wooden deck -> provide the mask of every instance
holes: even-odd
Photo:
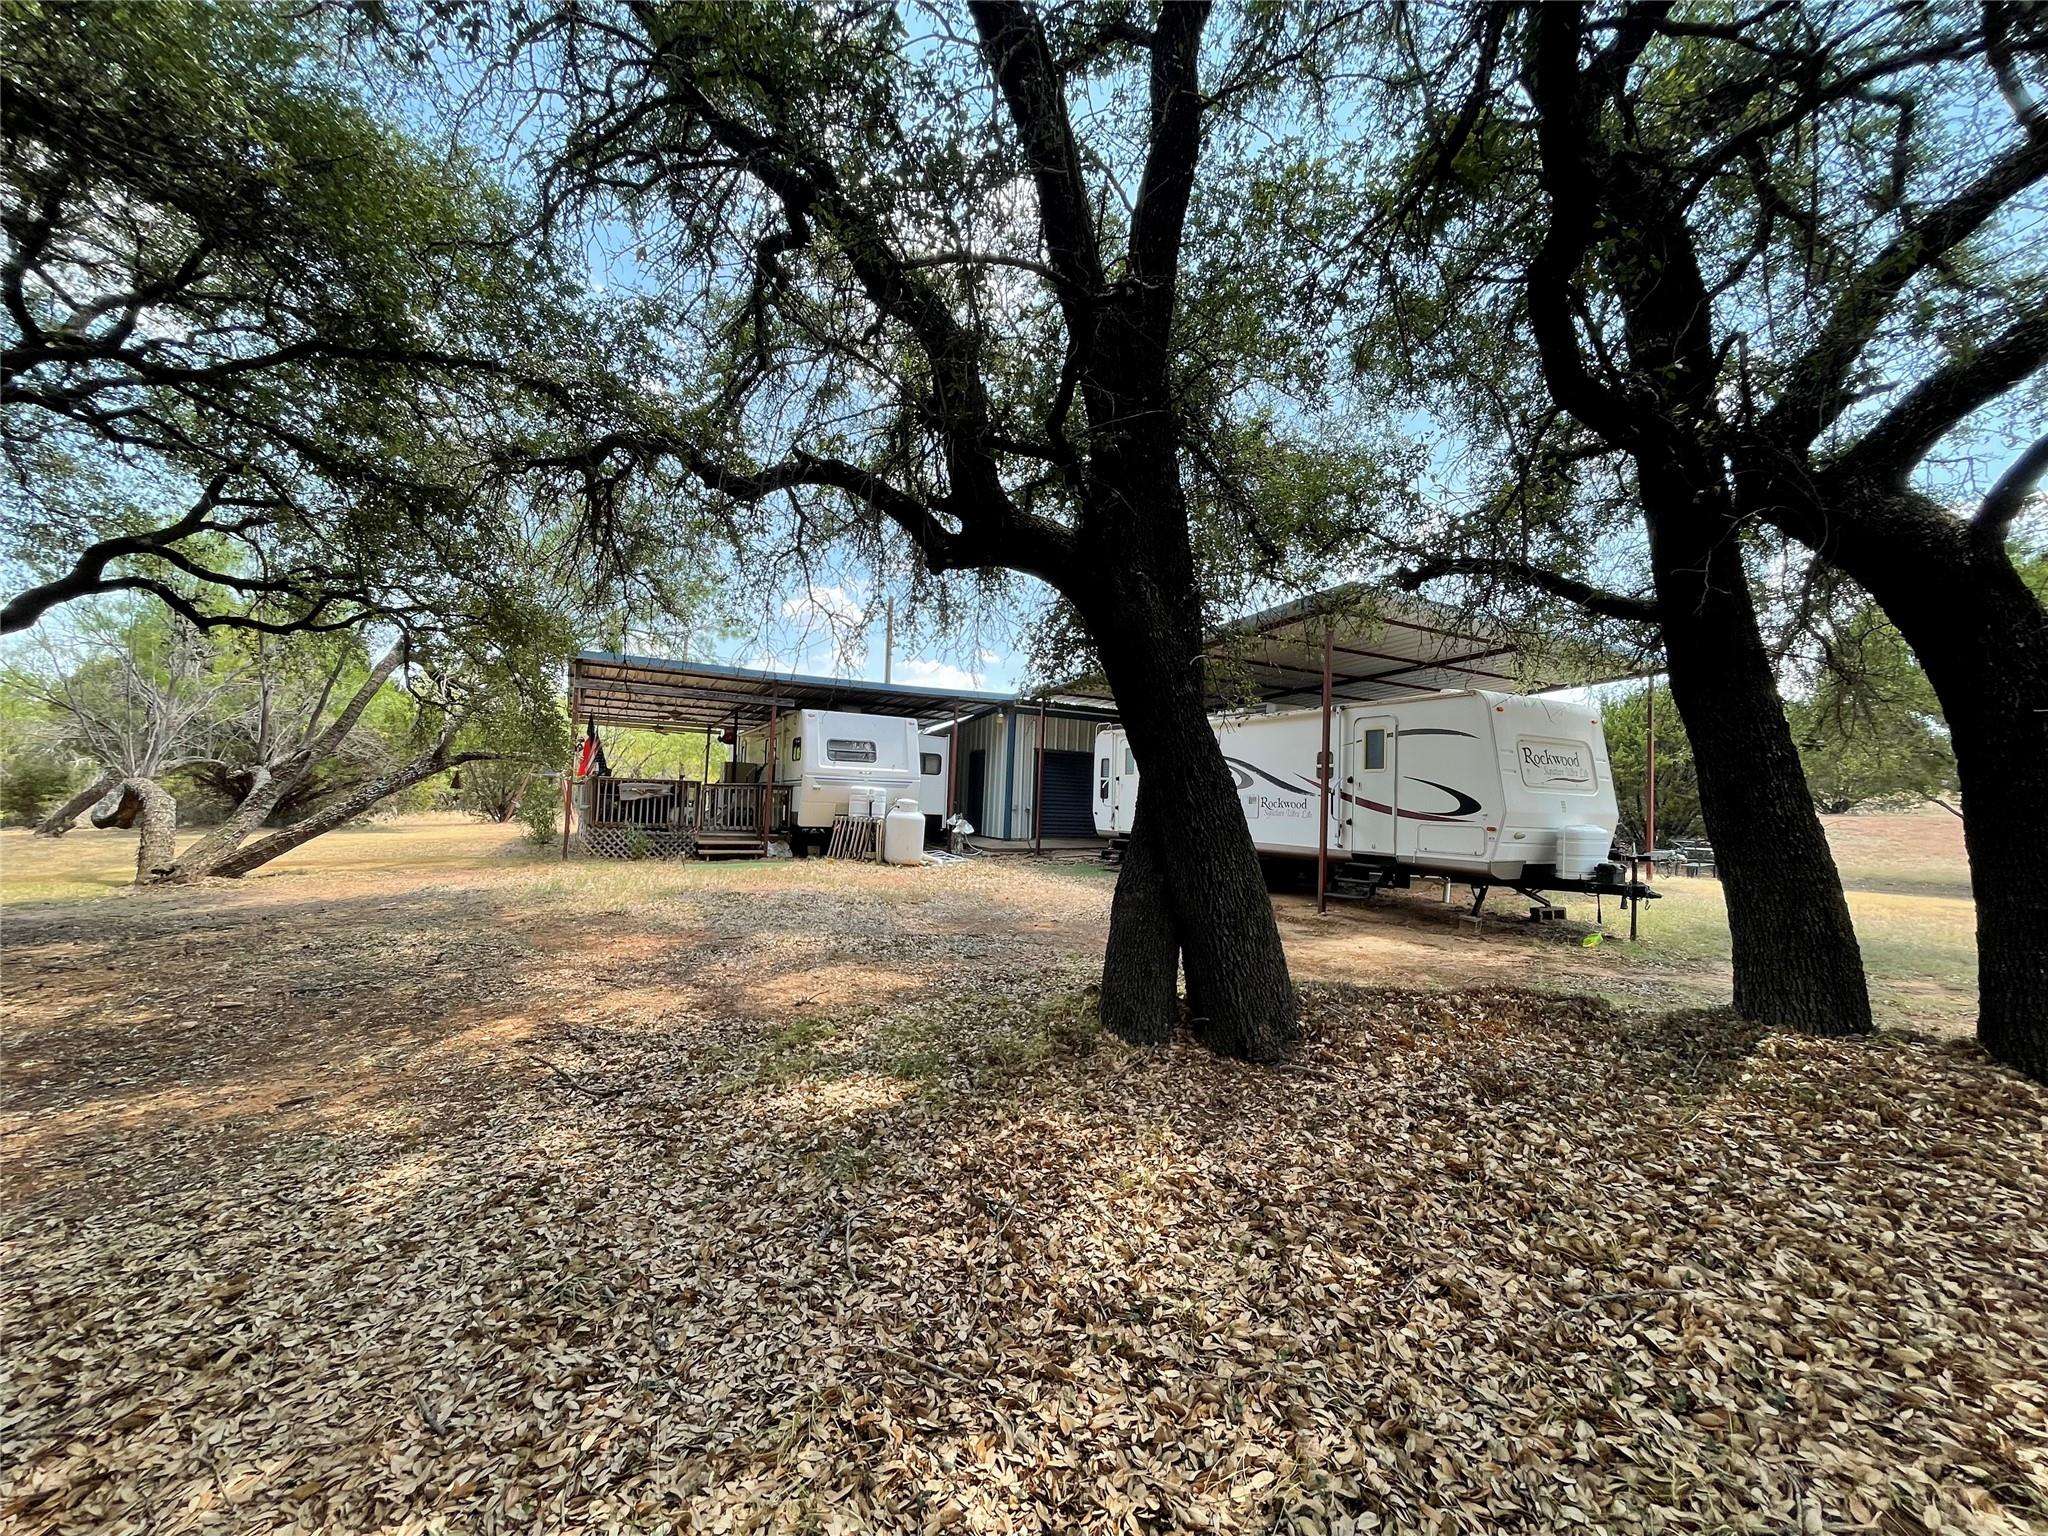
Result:
[[[790,831],[790,785],[711,783],[681,779],[636,779],[597,775],[579,782],[575,795],[575,833],[585,852],[604,857],[732,857],[760,854],[767,841]]]

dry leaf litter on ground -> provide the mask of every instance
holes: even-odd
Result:
[[[878,871],[705,875],[630,910],[583,912],[455,884],[337,902],[251,893],[9,915],[5,1148],[10,1155],[0,1432],[0,1528],[21,1532],[340,1531],[2014,1531],[2048,1529],[2048,1094],[1960,1048],[1892,1035],[1868,1044],[1761,1035],[1715,1013],[1659,1019],[1505,989],[1451,994],[1309,987],[1305,1048],[1279,1069],[1227,1064],[1184,1044],[1146,1053],[1098,1037],[1089,1021],[1090,961],[1062,925],[1101,923],[1103,888],[1036,871],[948,867],[887,887]]]

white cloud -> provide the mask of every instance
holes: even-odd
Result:
[[[825,585],[811,584],[804,594],[787,599],[781,606],[781,615],[786,619],[808,619],[815,616],[840,625],[856,625],[864,622],[865,612],[862,603],[842,585]]]
[[[909,685],[972,690],[978,690],[982,685],[978,674],[969,672],[956,665],[926,658],[908,658],[896,664],[894,670],[895,680]]]

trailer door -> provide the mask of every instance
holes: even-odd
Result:
[[[1350,850],[1355,853],[1395,856],[1398,823],[1397,722],[1391,715],[1353,716],[1350,722],[1344,757],[1344,803],[1350,812]]]
[[[1108,741],[1111,757],[1111,786],[1112,824],[1119,833],[1128,833],[1133,826],[1138,780],[1136,765],[1125,735],[1121,730],[1111,733]]]

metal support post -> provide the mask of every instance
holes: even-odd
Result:
[[[1326,913],[1329,878],[1328,831],[1332,774],[1331,741],[1332,693],[1332,635],[1326,628],[1323,648],[1321,690],[1321,748],[1318,777],[1320,788],[1318,820],[1317,897],[1319,913]]]

